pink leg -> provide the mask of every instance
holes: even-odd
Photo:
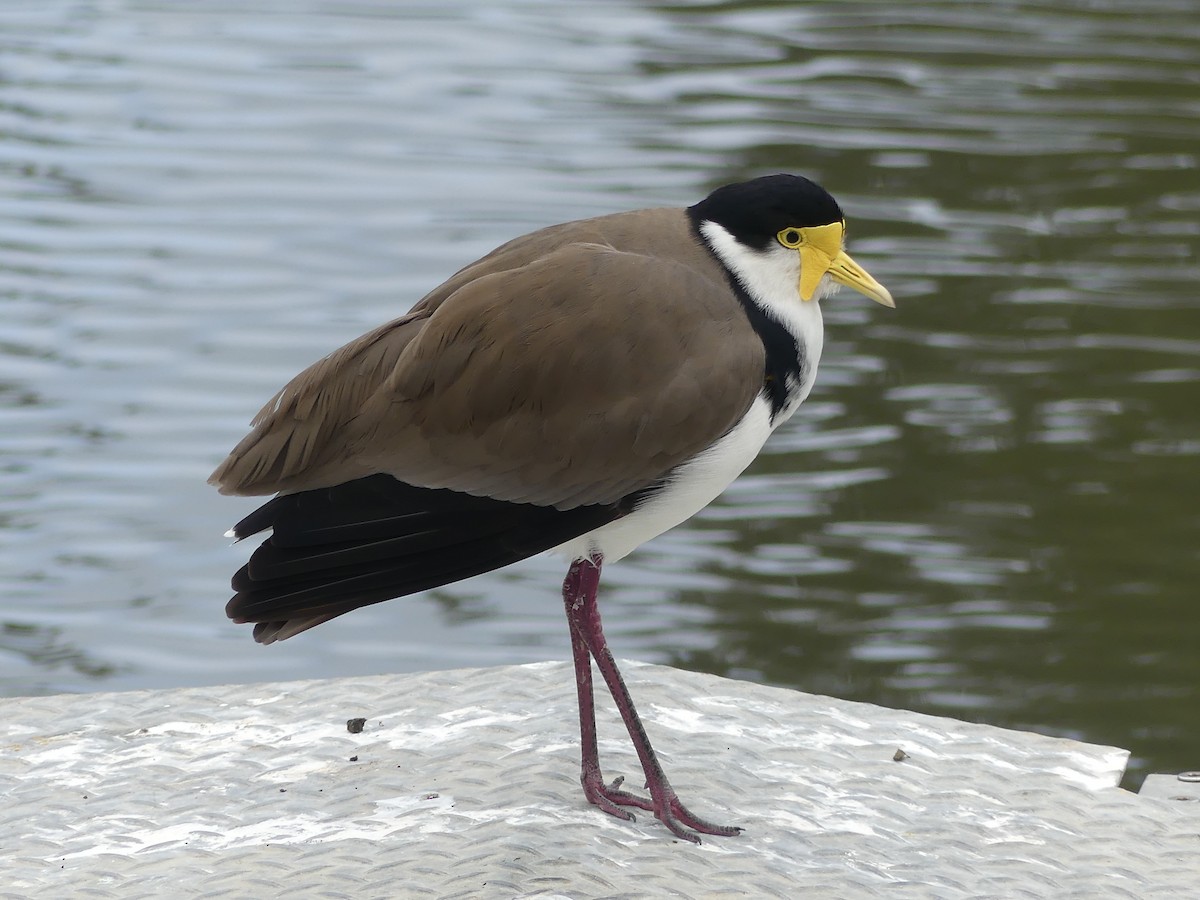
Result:
[[[582,753],[581,781],[588,800],[610,814],[627,819],[634,817],[621,806],[634,806],[652,811],[677,837],[697,843],[701,840],[695,832],[731,836],[742,832],[740,827],[717,825],[695,816],[681,803],[661,767],[603,634],[597,602],[597,595],[602,557],[596,555],[586,560],[575,560],[563,584],[564,603],[570,626],[579,700]],[[622,779],[605,786],[599,765],[590,661],[594,657],[619,710],[641,762],[651,796],[648,800],[619,789]]]
[[[580,719],[582,759],[581,782],[588,801],[618,818],[633,820],[634,816],[619,806],[634,806],[653,811],[653,803],[649,800],[619,789],[624,778],[618,778],[609,785],[605,785],[599,762],[592,682],[591,658],[587,644],[578,630],[570,611],[584,590],[585,573],[591,576],[591,590],[595,592],[599,573],[597,568],[576,563],[572,566],[564,583],[564,601],[567,606],[576,676]]]

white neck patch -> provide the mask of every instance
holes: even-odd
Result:
[[[819,300],[836,290],[837,284],[827,275],[823,277],[812,300],[802,301],[799,294],[800,255],[795,251],[778,244],[763,252],[752,250],[735,239],[723,226],[711,221],[700,223],[700,231],[718,257],[730,269],[756,305],[787,329],[797,340],[804,363],[800,380],[788,405],[776,418],[776,425],[785,420],[808,395],[814,382],[823,347],[823,324]]]

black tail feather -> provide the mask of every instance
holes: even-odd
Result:
[[[448,490],[413,487],[386,475],[374,475],[331,488],[281,496],[269,501],[236,525],[233,532],[239,539],[270,528],[274,531],[233,578],[234,595],[225,610],[234,621],[258,623],[254,637],[264,643],[280,640],[356,608],[447,584],[510,564],[566,542],[627,514],[636,506],[637,494],[615,504],[578,507],[570,510],[507,502]]]

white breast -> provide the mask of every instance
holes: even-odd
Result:
[[[705,451],[679,467],[666,487],[628,515],[557,547],[553,551],[577,560],[599,551],[607,563],[622,558],[641,544],[681,523],[712,502],[756,457],[773,429],[770,414],[770,404],[761,396],[755,400],[746,414],[731,431]]]

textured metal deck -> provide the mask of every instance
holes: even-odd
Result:
[[[675,787],[696,812],[746,827],[738,838],[707,838],[700,848],[676,841],[648,814],[625,824],[586,805],[578,787],[575,700],[570,665],[552,664],[326,681],[0,701],[0,791],[0,897],[31,897],[574,897],[973,897],[1200,897],[1200,816],[1197,804],[1135,795],[1116,788],[1127,754],[1120,750],[885,709],[653,666],[623,665]],[[628,774],[635,784],[636,761],[614,714],[602,712],[600,754],[608,775]],[[349,733],[347,719],[365,717],[362,733]]]

